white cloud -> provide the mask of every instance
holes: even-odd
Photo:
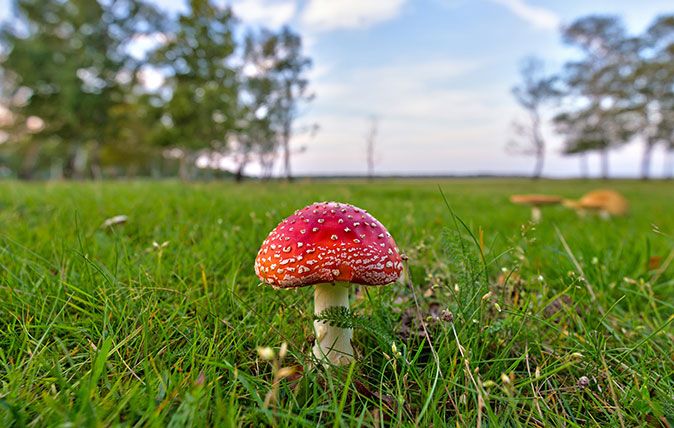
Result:
[[[245,24],[259,24],[272,29],[277,29],[290,22],[294,17],[297,11],[297,4],[295,0],[236,0],[231,3],[235,15],[240,18]]]
[[[428,121],[440,117],[445,118],[447,111],[459,105],[464,112],[472,104],[473,92],[457,87],[452,89],[451,80],[476,70],[481,65],[477,62],[444,60],[433,60],[424,62],[397,64],[357,69],[347,73],[340,74],[337,79],[328,79],[329,75],[315,81],[314,88],[317,95],[316,107],[325,110],[348,112],[358,115],[374,114],[416,121]]]
[[[362,28],[394,18],[399,14],[406,0],[308,0],[304,8],[301,19],[303,24],[315,31],[328,31],[336,29]]]
[[[292,142],[294,146],[307,145],[308,151],[297,158],[298,173],[333,172],[362,173],[365,169],[365,136],[370,126],[369,117],[374,114],[380,118],[376,155],[382,161],[376,166],[379,172],[459,171],[466,172],[474,171],[482,165],[503,165],[505,138],[513,107],[508,93],[488,85],[476,90],[462,87],[459,82],[467,75],[489,65],[470,61],[432,60],[418,63],[409,63],[363,68],[340,74],[331,73],[315,80],[313,86],[317,95],[308,115],[302,121],[319,123],[320,129],[316,137],[308,141],[306,137],[300,136]]]
[[[547,9],[529,4],[524,0],[490,0],[493,2],[501,5],[505,7],[517,16],[537,28],[545,30],[557,30],[560,23],[560,18],[553,12]]]

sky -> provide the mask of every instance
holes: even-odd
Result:
[[[533,166],[533,158],[509,154],[505,148],[512,135],[511,121],[524,115],[509,91],[518,80],[518,68],[523,56],[535,55],[545,59],[549,72],[557,71],[576,52],[562,44],[558,27],[586,14],[617,14],[623,17],[629,31],[636,33],[643,31],[657,14],[674,12],[671,0],[570,0],[562,1],[524,0],[214,0],[219,5],[231,5],[245,25],[278,28],[287,23],[303,36],[306,52],[314,61],[309,76],[315,98],[298,121],[298,127],[315,123],[320,127],[315,135],[299,134],[291,142],[297,153],[293,159],[293,172],[297,174],[364,174],[366,170],[366,139],[373,117],[377,117],[376,170],[377,174],[529,174]],[[546,129],[549,146],[544,175],[558,177],[579,175],[579,159],[560,156],[561,140],[551,129]],[[614,176],[637,176],[641,146],[632,144],[611,154],[611,171]],[[151,0],[173,14],[186,10],[185,0]],[[663,170],[664,154],[659,151],[654,157],[653,171],[657,176]],[[590,156],[590,165],[593,176],[599,173],[599,158]],[[9,0],[0,0],[0,19],[6,17]]]

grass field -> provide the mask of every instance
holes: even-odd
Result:
[[[0,183],[0,426],[262,426],[399,426],[672,426],[674,415],[674,183],[486,180],[317,182],[250,184],[215,183],[186,185],[172,182],[66,183]],[[311,368],[312,290],[278,291],[260,284],[253,271],[254,257],[267,232],[292,211],[317,200],[339,200],[366,208],[386,226],[409,259],[409,281],[352,293],[358,362],[353,366],[328,370]],[[514,192],[548,192],[575,198],[591,188],[608,186],[621,190],[633,205],[629,217],[606,221],[593,217],[582,219],[560,206],[544,210],[542,223],[532,228],[527,208],[510,204],[507,197]],[[128,223],[105,229],[100,227],[107,217],[128,215]],[[275,358],[266,361],[257,350],[271,346]],[[278,357],[283,343],[288,347],[284,358]]]

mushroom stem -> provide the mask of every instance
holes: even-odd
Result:
[[[348,364],[353,360],[354,352],[351,344],[351,340],[353,332],[351,328],[343,328],[332,326],[323,321],[315,320],[314,327],[316,340],[313,349],[313,355],[322,362],[337,365],[344,365]],[[342,307],[349,308],[349,283],[324,283],[315,285],[314,304],[314,314],[318,315],[326,309],[332,307]]]
[[[537,223],[539,223],[542,217],[542,215],[541,208],[538,206],[532,206],[532,222]]]

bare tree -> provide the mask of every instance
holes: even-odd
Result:
[[[367,171],[368,179],[372,180],[374,176],[375,160],[375,147],[376,139],[378,131],[378,118],[373,115],[370,119],[370,128],[366,136],[366,151]]]
[[[544,76],[544,63],[536,57],[527,57],[522,63],[520,70],[522,82],[513,88],[512,92],[518,102],[527,112],[529,118],[526,123],[515,121],[513,125],[514,129],[519,138],[510,142],[507,147],[511,152],[527,155],[534,156],[536,160],[532,176],[533,180],[541,177],[545,158],[545,141],[542,135],[542,108],[546,102],[559,95],[559,91],[555,88],[556,76]]]

